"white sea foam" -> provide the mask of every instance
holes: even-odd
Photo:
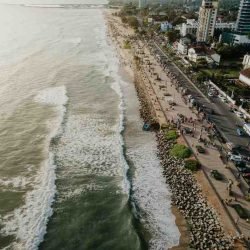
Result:
[[[102,71],[106,76],[111,77],[114,81],[109,85],[115,92],[118,95],[119,101],[118,107],[119,111],[119,115],[117,135],[119,139],[119,150],[120,150],[119,154],[121,166],[120,166],[123,173],[123,191],[127,193],[129,192],[130,186],[129,180],[127,178],[127,172],[129,167],[124,156],[123,148],[124,144],[122,133],[123,133],[124,129],[125,112],[126,108],[124,100],[124,96],[122,92],[121,85],[123,81],[122,80],[119,74],[119,61],[115,53],[114,48],[109,45],[108,44],[106,39],[104,39],[106,32],[106,25],[104,29],[96,28],[95,29],[96,40],[98,41],[98,44],[102,51],[101,55],[99,57],[105,65]]]
[[[58,162],[62,162],[63,164],[60,168],[60,178],[64,179],[75,178],[86,176],[114,177],[117,178],[117,185],[120,185],[123,178],[122,163],[123,160],[120,156],[120,144],[119,137],[117,134],[118,128],[117,124],[111,125],[106,122],[106,117],[101,115],[93,114],[86,115],[82,114],[83,115],[71,115],[68,119],[64,131],[57,149],[57,158]],[[82,183],[78,185],[77,190],[75,190],[75,186],[71,187],[69,182],[67,189],[60,190],[59,201],[79,195],[84,192],[103,189],[106,187],[100,185],[94,179],[89,183]]]
[[[56,135],[61,134],[61,125],[63,121],[64,115],[64,114],[66,110],[65,106],[68,100],[68,99],[65,86],[61,86],[57,87],[49,88],[39,91],[39,92],[34,98],[35,102],[37,102],[44,105],[51,105],[56,110],[57,114],[54,119],[52,119],[48,122],[47,126],[48,126],[50,133],[50,137],[49,135],[48,139],[50,143],[51,138],[55,137]]]
[[[25,204],[21,207],[14,210],[14,212],[5,216],[1,219],[4,225],[1,231],[4,235],[15,235],[19,243],[13,243],[12,248],[20,250],[31,250],[36,249],[42,240],[46,232],[46,226],[49,218],[52,214],[52,205],[56,191],[55,181],[56,177],[55,173],[54,156],[53,152],[49,152],[49,146],[51,139],[57,135],[60,130],[60,128],[65,110],[64,106],[68,100],[65,87],[57,87],[53,88],[50,88],[40,91],[37,96],[33,99],[43,105],[51,105],[55,108],[56,112],[55,118],[49,121],[48,125],[50,129],[50,132],[45,145],[45,152],[48,157],[42,164],[33,182],[32,191],[27,192],[25,199]]]
[[[0,178],[0,186],[5,187],[14,188],[14,189],[18,188],[19,190],[22,189],[26,188],[28,184],[29,185],[31,183],[32,179],[30,178],[25,177],[21,176],[17,176],[19,177],[9,178]]]
[[[145,227],[152,235],[152,239],[150,242],[150,249],[155,250],[155,249],[162,250],[179,244],[180,233],[175,223],[175,218],[171,211],[171,195],[168,190],[161,172],[161,168],[156,155],[156,144],[151,135],[147,134],[147,140],[142,138],[141,143],[137,143],[127,151],[129,157],[133,162],[135,166],[135,175],[133,181],[133,196],[140,210],[142,221],[142,223]]]

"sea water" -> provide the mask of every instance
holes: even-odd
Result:
[[[139,116],[139,106],[132,80],[120,66],[117,54],[107,35],[103,9],[74,6],[69,8],[59,1],[42,3],[35,1],[28,1],[22,4],[0,5],[0,73],[0,142],[0,249],[120,249],[166,249],[179,243],[179,231],[175,224],[175,219],[171,212],[171,195],[162,175],[162,171],[156,155],[156,144],[154,134],[142,131],[142,122]],[[83,1],[72,1],[71,3],[87,3]]]

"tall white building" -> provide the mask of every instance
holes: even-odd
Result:
[[[180,26],[180,35],[184,37],[185,36],[188,34],[190,34],[195,35],[197,32],[198,26],[198,22],[193,19],[188,19],[187,18],[186,23],[182,23]]]
[[[250,68],[250,55],[248,54],[247,53],[244,57],[243,61],[242,65],[243,64],[244,69]]]
[[[217,14],[218,8],[218,1],[212,0],[203,0],[199,12],[198,27],[196,36],[198,42],[207,42],[209,38],[214,36],[214,32],[216,21]]]
[[[145,8],[147,5],[147,0],[139,0],[139,9]]]

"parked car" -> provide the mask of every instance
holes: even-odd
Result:
[[[239,155],[231,155],[229,158],[229,160],[237,162],[235,161],[239,161],[238,162],[242,161],[242,157]]]
[[[236,112],[237,110],[237,109],[230,107],[229,111],[230,110],[232,112]]]
[[[247,179],[250,179],[250,173],[243,173],[242,176]]]
[[[242,112],[238,111],[234,111],[234,112],[236,115],[237,116],[240,118],[244,118],[244,116]]]
[[[229,152],[228,154],[229,160],[236,162],[241,162],[242,160],[242,156],[236,152]]]
[[[250,173],[250,168],[245,162],[241,161],[242,162],[235,162],[235,165],[239,172],[242,173]]]
[[[245,134],[243,129],[239,128],[237,128],[236,131],[239,136],[243,136]]]
[[[210,92],[208,92],[208,96],[210,97],[214,97],[215,96],[214,93]]]

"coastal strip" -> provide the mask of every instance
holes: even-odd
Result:
[[[190,234],[189,241],[189,246],[195,249],[233,249],[233,242],[232,237],[226,235],[217,215],[214,209],[209,205],[207,201],[203,196],[202,192],[194,177],[190,171],[184,168],[184,161],[171,156],[170,157],[169,151],[173,146],[173,142],[166,139],[165,135],[165,131],[162,130],[156,133],[156,136],[158,144],[158,155],[161,161],[166,182],[170,186],[172,193],[172,202],[179,210],[186,220]],[[109,32],[121,53],[125,65],[128,66],[134,70],[135,81],[135,85],[140,103],[140,112],[142,119],[146,122],[159,121],[159,114],[158,116],[156,111],[164,113],[161,106],[157,102],[157,96],[154,96],[146,82],[147,80],[142,70],[142,65],[136,61],[135,55],[128,50],[124,56],[124,50],[121,50],[125,41],[129,34],[123,33],[119,29],[117,22],[116,18],[116,25],[114,25],[114,20],[109,14],[108,22]],[[136,43],[135,35],[130,41]],[[183,246],[183,248],[179,247],[178,249],[186,249],[188,248]],[[167,118],[165,117],[165,123],[167,124]],[[177,220],[177,226],[180,228]],[[160,117],[163,121],[164,117]],[[130,45],[133,47],[134,43]]]

